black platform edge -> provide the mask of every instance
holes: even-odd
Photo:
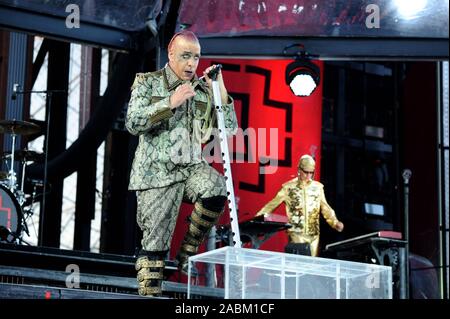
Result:
[[[68,250],[46,247],[29,246],[6,243],[0,243],[0,265],[22,267],[31,267],[37,269],[43,269],[61,271],[66,271],[67,267],[71,265],[76,265],[83,273],[130,277],[135,277],[136,274],[135,267],[136,256],[131,256]],[[166,260],[165,274],[169,275],[178,269],[174,261]]]

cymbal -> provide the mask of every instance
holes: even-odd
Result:
[[[0,180],[4,180],[8,178],[8,172],[4,171],[0,171]]]
[[[18,150],[14,152],[15,161],[16,160],[27,161],[31,161],[38,162],[44,160],[44,153],[39,153],[35,151],[29,150]],[[2,158],[5,159],[10,159],[11,157],[11,153],[10,151],[4,153]]]
[[[37,133],[40,131],[40,127],[37,125],[33,123],[24,121],[16,120],[1,120],[0,123],[0,133],[18,134],[23,135],[29,135]]]

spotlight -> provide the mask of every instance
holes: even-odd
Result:
[[[320,82],[320,71],[319,67],[314,64],[310,61],[309,57],[303,49],[301,52],[296,55],[295,61],[289,64],[286,69],[285,76],[286,83],[291,89],[293,93],[297,96],[310,96],[319,84]]]
[[[417,18],[424,14],[423,13],[423,12],[427,5],[428,0],[394,0],[394,3],[397,7],[398,12],[402,18],[410,20],[411,19]]]

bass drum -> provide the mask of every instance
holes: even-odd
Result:
[[[20,236],[21,229],[22,211],[20,205],[15,197],[8,188],[4,185],[0,185],[0,242],[13,242],[16,238]]]

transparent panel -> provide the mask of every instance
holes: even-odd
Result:
[[[448,38],[448,23],[449,5],[448,0],[380,0],[361,1],[351,0],[331,0],[327,1],[307,0],[229,0],[225,1],[207,0],[183,0],[180,9],[178,28],[188,28],[203,37],[216,36],[223,36],[227,37],[249,35],[274,36],[322,36],[345,37],[349,36],[374,37],[411,37]]]
[[[79,8],[81,26],[83,21],[87,21],[115,27],[126,30],[138,30],[144,28],[146,20],[150,17],[156,17],[161,10],[162,0],[138,0],[128,1],[106,0],[92,0],[88,1],[82,0],[0,0],[0,3],[19,8],[64,17],[66,17],[73,12],[73,4]]]
[[[190,258],[190,268],[197,270],[191,273],[188,286],[188,296],[192,298],[192,292],[201,290],[202,288],[219,290],[224,298],[235,299],[388,299],[392,298],[392,267],[315,257],[297,255],[251,249],[230,247],[224,247],[191,257]],[[204,276],[203,272],[208,264],[214,265],[216,273],[215,287],[205,287]]]

